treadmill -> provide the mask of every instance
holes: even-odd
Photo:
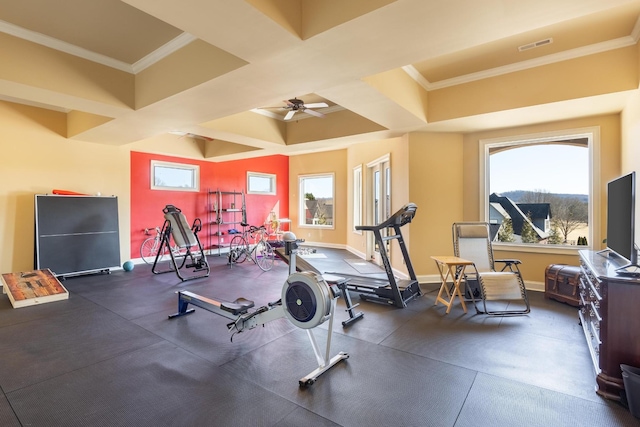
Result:
[[[334,272],[329,273],[347,278],[347,289],[358,292],[361,300],[393,305],[399,308],[405,308],[408,302],[422,295],[401,230],[403,226],[411,222],[415,215],[417,207],[414,203],[408,203],[382,223],[371,226],[355,226],[356,230],[360,230],[373,232],[380,253],[387,279],[374,278]],[[385,241],[397,240],[409,275],[409,279],[397,279],[394,275],[386,249]],[[387,236],[381,235],[384,229],[388,230]]]

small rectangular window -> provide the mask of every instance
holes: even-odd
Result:
[[[252,172],[247,171],[247,193],[251,194],[276,195],[276,174],[271,174]]]
[[[197,192],[200,188],[199,169],[199,165],[184,164],[151,160],[151,189],[156,190],[191,191]]]

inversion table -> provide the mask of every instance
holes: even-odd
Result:
[[[190,228],[185,217],[181,210],[173,205],[167,205],[163,210],[165,219],[161,233],[161,244],[155,259],[152,269],[153,274],[161,274],[174,271],[182,282],[199,278],[208,277],[210,273],[210,267],[207,261],[205,252],[197,234],[202,229],[202,224],[200,219],[196,218]],[[159,262],[165,252],[170,254],[169,269],[159,270]],[[191,268],[193,273],[187,276],[181,274],[182,267]],[[171,246],[171,237],[176,245]]]

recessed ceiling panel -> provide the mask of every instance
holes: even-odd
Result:
[[[431,83],[471,74],[573,49],[630,36],[640,14],[640,3],[635,2],[627,5],[596,14],[590,15],[527,32],[508,38],[413,64],[417,71]],[[552,37],[553,42],[534,49],[519,51],[518,47],[544,40]]]
[[[324,0],[320,1],[314,0],[244,0],[284,28],[304,40],[380,8],[396,1],[397,0]]]
[[[0,0],[0,20],[8,22],[23,28],[106,56],[128,64],[132,64],[164,45],[182,33],[182,31],[118,0],[19,0]]]

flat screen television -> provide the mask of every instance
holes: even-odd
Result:
[[[626,272],[640,274],[640,269],[638,263],[637,249],[635,245],[635,171],[608,182],[607,225],[607,236],[606,240],[608,249],[618,255],[625,258],[629,263],[615,271],[621,274]]]

